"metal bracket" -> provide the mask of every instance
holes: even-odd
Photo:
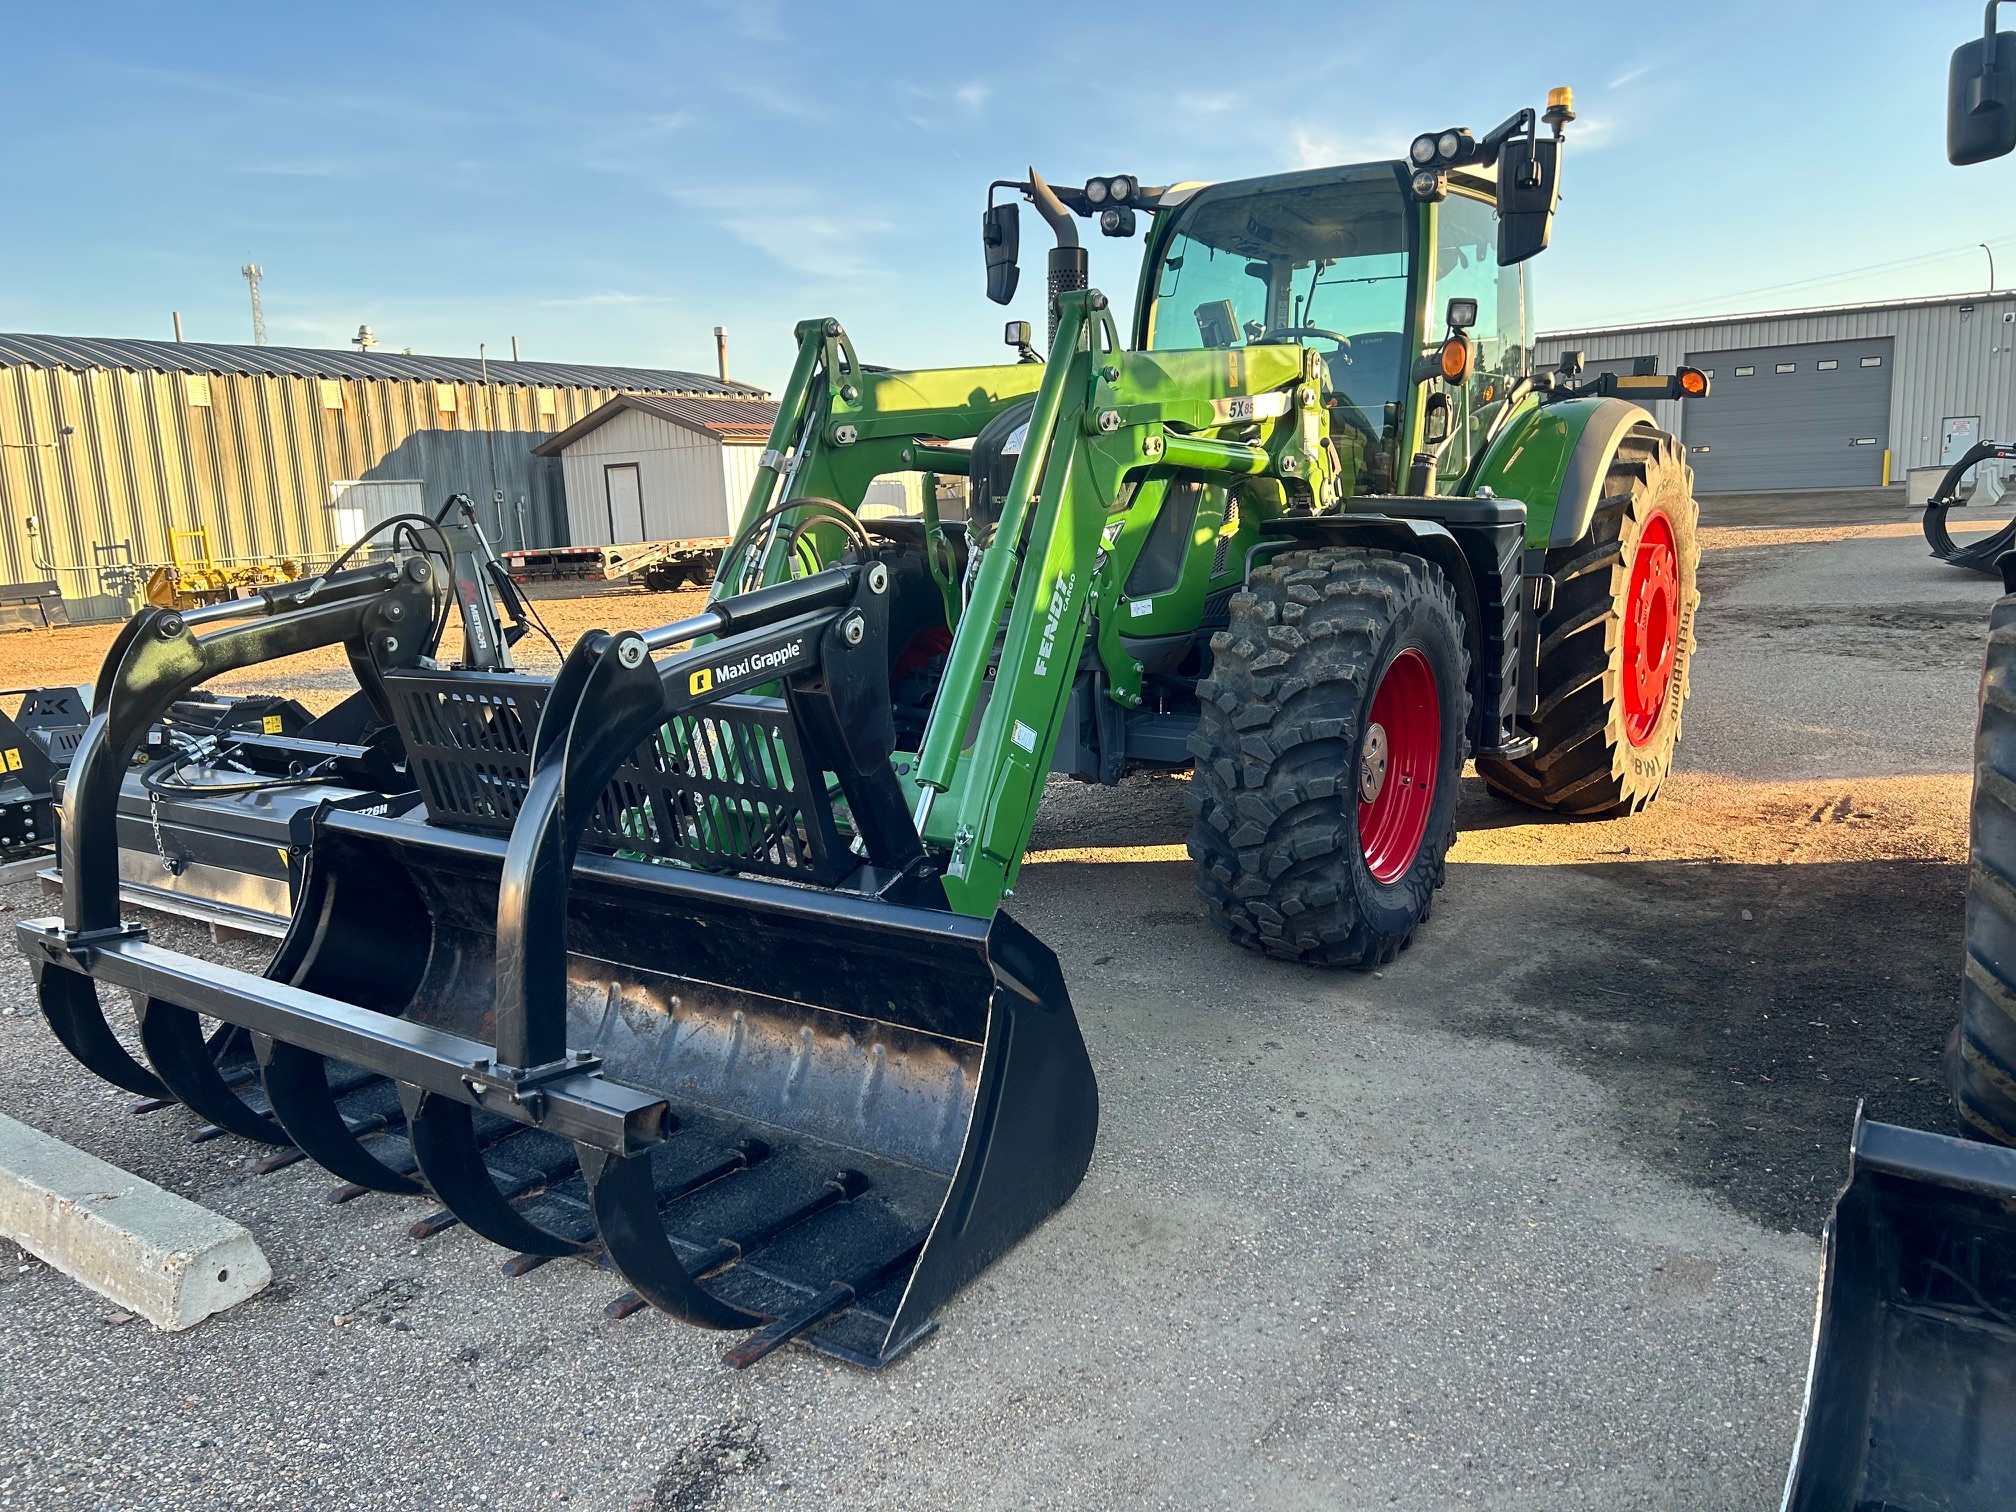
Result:
[[[522,1108],[536,1121],[542,1116],[546,1099],[543,1086],[577,1075],[599,1075],[603,1063],[601,1057],[587,1052],[568,1050],[562,1059],[531,1068],[495,1064],[479,1057],[461,1077],[464,1087],[480,1105],[493,1093]]]
[[[108,944],[129,941],[143,943],[149,939],[149,931],[145,926],[128,921],[114,927],[73,931],[66,930],[58,917],[23,922],[22,930],[35,932],[37,943],[47,961],[56,964],[70,959],[88,970],[92,952]]]

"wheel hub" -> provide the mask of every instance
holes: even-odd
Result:
[[[1434,800],[1442,748],[1442,714],[1436,675],[1423,653],[1411,647],[1401,651],[1385,668],[1372,698],[1359,756],[1357,823],[1360,844],[1367,867],[1376,881],[1389,884],[1402,879],[1414,865],[1425,837]]]
[[[1389,762],[1388,736],[1384,726],[1375,722],[1368,727],[1362,747],[1359,778],[1359,792],[1362,801],[1369,804],[1377,800],[1385,785]]]
[[[1662,509],[1647,517],[1633,561],[1623,615],[1621,697],[1626,738],[1635,746],[1646,745],[1660,726],[1677,663],[1680,622],[1680,590],[1677,549],[1671,520]]]

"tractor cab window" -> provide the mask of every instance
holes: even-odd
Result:
[[[1150,350],[1192,350],[1284,342],[1302,342],[1323,356],[1329,371],[1331,429],[1342,451],[1357,455],[1357,493],[1391,490],[1405,376],[1411,355],[1406,349],[1411,205],[1393,165],[1372,165],[1303,175],[1259,192],[1233,184],[1202,191],[1185,209],[1157,271],[1147,318],[1146,344]]]
[[[1496,260],[1497,226],[1495,209],[1488,201],[1456,191],[1440,204],[1438,217],[1436,279],[1430,307],[1433,321],[1443,320],[1450,298],[1475,298],[1479,317],[1470,332],[1476,348],[1472,375],[1461,394],[1452,394],[1458,414],[1438,471],[1443,480],[1455,480],[1465,474],[1474,453],[1512,382],[1531,371],[1532,342],[1528,319],[1527,262],[1501,268]],[[1425,341],[1440,340],[1440,328],[1424,332]]]

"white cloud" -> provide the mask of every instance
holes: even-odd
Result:
[[[802,188],[757,186],[673,191],[672,199],[710,217],[721,229],[788,269],[808,279],[837,282],[860,282],[888,272],[887,261],[870,249],[873,242],[896,228],[889,220],[851,208],[836,209]]]

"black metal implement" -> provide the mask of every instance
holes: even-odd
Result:
[[[410,745],[427,702],[453,750],[489,749],[491,770],[457,788],[419,775],[427,821],[326,808],[315,816],[291,930],[264,978],[159,950],[138,929],[68,917],[19,927],[46,1003],[102,981],[151,998],[148,1021],[198,1035],[199,1014],[252,1032],[275,1122],[353,1187],[413,1192],[417,1174],[459,1221],[536,1260],[598,1250],[651,1305],[707,1327],[768,1329],[750,1359],[792,1338],[865,1366],[887,1363],[930,1332],[934,1308],[1070,1197],[1086,1170],[1097,1126],[1096,1086],[1054,956],[1006,915],[977,921],[947,911],[891,765],[883,571],[873,562],[766,590],[761,612],[724,611],[727,639],[653,662],[647,635],[584,636],[551,686],[500,700],[494,676],[391,671],[382,681]],[[330,1060],[399,1082],[406,1136],[374,1140],[336,1104]],[[229,1087],[183,1043],[162,1050],[176,1079],[209,1099]],[[766,735],[692,738],[728,701]],[[833,817],[841,804],[854,844],[792,847]],[[504,1151],[522,1137],[548,1143],[530,1171]],[[800,857],[817,857],[816,887],[740,874],[770,870],[807,881]],[[489,1136],[501,1118],[528,1131],[500,1144]],[[783,697],[758,704],[748,692],[769,682]],[[777,825],[780,788],[797,819]]]
[[[61,853],[65,882],[61,938],[72,948],[145,936],[120,920],[117,805],[126,772],[146,730],[197,684],[225,672],[314,647],[343,643],[364,693],[390,718],[382,692],[382,670],[415,661],[424,653],[431,605],[430,570],[425,560],[414,556],[270,589],[250,599],[203,611],[144,610],[126,623],[109,650],[89,723],[74,749],[66,791]],[[199,1099],[216,1105],[237,1095],[209,1073],[192,1070],[190,1038],[203,1039],[192,1017],[163,1015],[159,1040],[181,1052],[149,1068],[138,1061],[108,1025],[88,976],[39,973],[39,1005],[60,1042],[97,1075],[144,1098],[181,1097],[173,1081],[186,1078]],[[199,636],[197,623],[224,618],[229,614],[264,614]]]
[[[1988,1512],[2016,1506],[2016,1150],[1861,1119],[1859,1109],[1851,1149],[1851,1176],[1824,1231],[1821,1292],[1807,1392],[1784,1501],[1785,1512],[1844,1512],[1880,1508]]]

